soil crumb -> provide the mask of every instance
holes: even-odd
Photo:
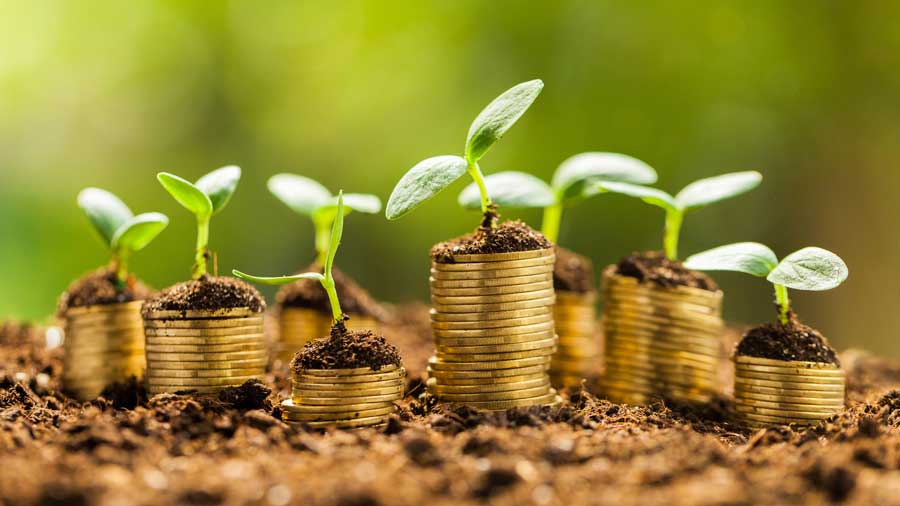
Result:
[[[493,229],[483,226],[479,227],[475,232],[436,244],[431,250],[431,258],[438,263],[453,263],[452,255],[461,254],[480,254],[501,253],[544,249],[552,247],[552,243],[544,237],[541,233],[534,230],[519,220],[512,220],[503,223]]]
[[[657,251],[635,253],[622,259],[616,266],[615,273],[624,276],[632,277],[641,281],[651,282],[664,287],[670,288],[682,286],[712,291],[718,291],[718,286],[713,279],[704,273],[685,268],[680,261],[668,259],[663,252]]]
[[[818,331],[799,322],[792,312],[788,324],[784,325],[779,322],[766,324],[748,330],[738,345],[735,352],[738,355],[788,361],[801,361],[825,363],[840,365],[836,352],[829,344],[826,338]]]
[[[595,291],[594,282],[594,272],[593,265],[590,259],[586,257],[564,248],[556,246],[555,251],[556,258],[553,275],[554,286],[555,290],[573,292],[583,294]]]
[[[351,277],[334,267],[332,271],[342,310],[348,314],[372,317],[379,321],[384,321],[386,317],[386,311],[368,292],[357,284]],[[331,315],[331,309],[327,294],[318,280],[300,280],[284,286],[277,292],[276,299],[277,303],[283,307],[304,308],[316,310]],[[321,272],[322,268],[318,263],[312,263],[304,272]]]
[[[225,388],[219,392],[218,398],[221,402],[241,411],[245,411],[259,409],[270,410],[272,406],[267,400],[272,391],[265,383],[258,379],[252,379],[239,386]]]
[[[58,314],[62,315],[69,308],[122,303],[145,299],[151,295],[152,291],[130,273],[124,286],[120,288],[114,271],[105,267],[92,272],[73,282],[60,298],[58,306]]]
[[[178,311],[185,310],[209,310],[239,308],[248,308],[254,312],[263,312],[266,307],[264,299],[254,287],[240,280],[230,277],[220,277],[204,276],[199,280],[193,280],[177,284],[163,290],[146,302],[141,310],[145,314],[151,311],[170,310]]]
[[[369,367],[374,370],[379,370],[385,366],[392,365],[401,366],[400,354],[395,346],[387,342],[385,338],[370,331],[348,331],[342,321],[333,326],[330,337],[314,340],[306,344],[295,356],[292,362],[292,368],[297,374],[306,369],[347,369]]]

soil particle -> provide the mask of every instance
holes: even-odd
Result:
[[[92,272],[73,282],[60,298],[58,306],[58,314],[63,315],[68,308],[122,303],[145,299],[151,295],[152,291],[130,273],[123,287],[119,285],[114,271],[104,267]]]
[[[254,287],[236,278],[204,276],[200,279],[177,284],[163,290],[148,300],[143,306],[142,311],[146,316],[147,312],[165,310],[181,311],[194,310],[211,310],[237,308],[248,308],[255,313],[263,312],[266,307],[264,299]]]
[[[480,484],[473,489],[473,496],[484,499],[489,498],[502,492],[520,481],[518,474],[513,469],[501,468],[492,468],[483,474]]]
[[[593,265],[590,259],[586,257],[564,248],[557,246],[555,248],[556,259],[553,274],[554,288],[559,291],[565,291],[583,294],[589,293],[595,291]]]
[[[372,317],[379,321],[384,321],[386,317],[385,309],[350,277],[334,266],[332,271],[339,300],[342,309],[345,313]],[[283,307],[306,308],[315,310],[331,315],[331,309],[327,294],[319,281],[303,279],[284,286],[277,292],[276,302]],[[304,272],[321,272],[322,268],[316,263],[312,263]]]
[[[788,361],[801,361],[825,363],[840,365],[836,352],[821,333],[816,330],[801,323],[791,314],[788,324],[770,323],[749,329],[738,344],[735,353],[738,355]]]
[[[132,410],[145,401],[149,398],[142,382],[138,380],[135,376],[130,376],[126,381],[112,383],[104,388],[100,396],[108,400],[115,409],[125,409]]]
[[[438,263],[453,263],[452,255],[461,254],[482,254],[527,251],[550,248],[552,244],[539,232],[535,231],[519,220],[505,222],[494,228],[480,227],[473,233],[439,243],[431,248],[431,258]]]
[[[292,362],[292,369],[298,374],[307,369],[347,369],[369,367],[376,371],[387,365],[401,366],[401,357],[396,347],[387,342],[385,338],[369,330],[362,331],[358,330],[352,331],[347,330],[342,321],[333,326],[329,337],[311,341],[298,351]]]
[[[718,291],[718,286],[709,276],[703,273],[685,268],[679,261],[668,259],[663,252],[656,251],[640,253],[635,253],[622,259],[616,266],[615,273],[624,276],[632,277],[644,282],[651,282],[663,287],[670,288],[682,286],[712,291]]]
[[[273,391],[261,381],[257,379],[252,379],[239,386],[226,388],[220,391],[217,398],[222,402],[240,411],[246,411],[260,409],[271,410],[271,403],[268,402],[268,397]]]

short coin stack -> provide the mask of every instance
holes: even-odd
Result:
[[[737,355],[735,359],[735,408],[739,421],[751,428],[759,428],[779,424],[811,425],[836,413],[844,407],[845,393],[845,378],[843,370],[836,364],[798,361],[785,361]]]
[[[433,262],[431,273],[432,326],[437,354],[429,360],[427,389],[441,401],[489,410],[501,410],[522,406],[557,404],[560,398],[551,386],[548,370],[557,345],[553,319],[554,294],[552,276],[554,261],[554,249],[492,254],[455,255],[452,263]]]
[[[635,278],[616,275],[611,267],[604,272],[604,296],[605,369],[603,387],[609,399],[614,401],[641,404],[656,396],[686,402],[707,402],[717,390],[717,377],[721,354],[721,337],[724,327],[721,317],[722,293],[681,286],[670,288],[640,282]]]
[[[550,374],[554,384],[561,386],[577,385],[597,368],[599,357],[599,345],[596,333],[596,292],[582,293],[557,291],[554,312],[555,329],[559,339],[559,350],[552,358]]]
[[[142,301],[68,308],[65,314],[64,331],[63,384],[65,389],[81,401],[96,398],[108,384],[126,379],[131,376],[142,377],[145,366],[143,329],[140,311]]]
[[[202,393],[214,393],[226,387],[240,385],[251,378],[263,379],[267,362],[267,356],[263,328],[263,315],[245,308],[215,310],[153,311],[144,314],[144,330],[146,338],[147,366],[146,380],[151,394],[192,390]]]
[[[302,423],[312,427],[358,428],[381,425],[387,421],[388,416],[396,411],[396,405],[403,397],[406,378],[406,370],[394,364],[375,370],[369,367],[352,369],[307,369],[300,372],[294,371],[292,379],[292,397],[281,404],[283,421],[290,423]]]
[[[282,307],[280,314],[280,338],[276,348],[276,356],[284,362],[290,362],[296,352],[300,349],[315,336],[328,335],[334,319],[330,312],[326,313],[314,309],[291,307]],[[360,330],[377,329],[377,322],[371,317],[351,314],[346,326],[348,330]]]

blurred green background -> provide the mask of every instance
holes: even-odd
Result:
[[[237,267],[249,272],[279,274],[297,269],[312,259],[312,225],[275,200],[264,187],[267,177],[286,170],[318,179],[331,189],[375,193],[386,199],[398,178],[417,161],[432,155],[461,153],[469,123],[489,100],[515,83],[539,76],[547,85],[535,105],[483,161],[484,171],[525,170],[547,178],[568,155],[587,150],[619,151],[643,159],[659,170],[661,187],[672,192],[694,179],[734,170],[758,169],[766,175],[762,187],[750,194],[688,216],[683,233],[682,254],[734,241],[761,240],[781,255],[810,244],[837,251],[851,267],[849,282],[830,293],[793,293],[801,317],[826,333],[838,347],[866,347],[885,355],[900,355],[899,233],[900,195],[900,3],[875,1],[615,2],[586,1],[156,2],[0,1],[0,316],[45,320],[69,281],[106,261],[105,251],[74,202],[82,186],[99,186],[120,195],[136,212],[159,210],[173,219],[168,230],[133,261],[136,272],[158,288],[189,276],[194,236],[193,218],[166,195],[153,176],[162,169],[193,178],[224,164],[240,164],[245,176],[231,206],[213,220],[211,241],[223,273]],[[429,245],[474,229],[479,216],[455,207],[460,183],[407,218],[389,224],[382,216],[351,215],[338,263],[383,300],[426,300]],[[600,268],[631,251],[661,247],[662,211],[623,197],[602,195],[566,213],[561,244],[590,256]],[[726,316],[734,322],[754,323],[774,317],[768,283],[736,274],[716,275],[726,291]],[[504,213],[506,217],[521,217],[538,227],[538,212]]]

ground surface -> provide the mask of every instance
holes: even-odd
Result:
[[[900,504],[900,395],[890,391],[900,384],[900,363],[849,352],[840,357],[849,374],[849,405],[846,411],[814,429],[798,432],[782,427],[749,434],[728,423],[729,398],[695,409],[658,403],[644,408],[611,404],[592,394],[593,388],[569,392],[569,401],[559,410],[535,409],[488,415],[462,410],[447,412],[407,398],[400,415],[384,429],[349,432],[309,432],[280,423],[274,403],[287,396],[287,364],[276,364],[268,383],[274,390],[252,385],[213,399],[161,394],[149,399],[134,385],[123,387],[109,399],[80,404],[57,393],[61,353],[32,345],[33,335],[6,331],[0,348],[0,504],[83,505],[181,504],[204,505],[440,505],[487,504],[509,505],[634,504]],[[400,347],[412,379],[421,374],[430,351],[423,307],[406,315],[404,326],[384,332]],[[422,391],[413,380],[413,395]]]

